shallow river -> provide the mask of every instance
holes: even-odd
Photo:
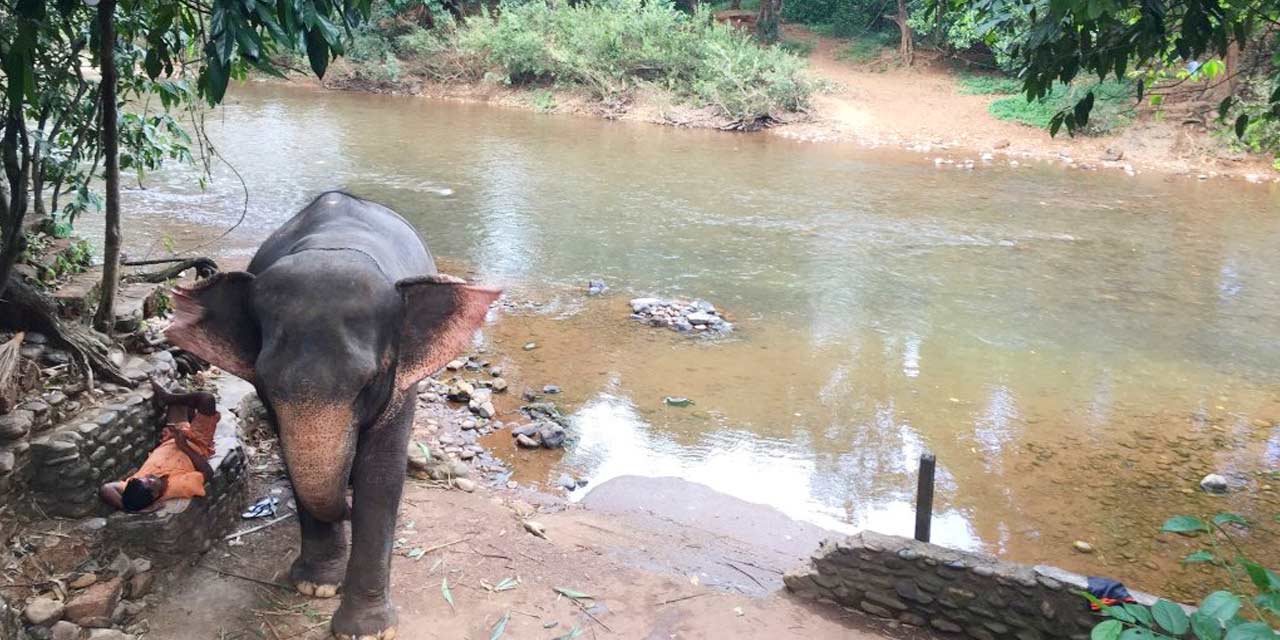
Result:
[[[788,141],[769,135],[735,135],[560,117],[415,99],[334,93],[275,86],[241,86],[208,123],[217,148],[242,174],[249,187],[249,213],[241,226],[205,254],[246,261],[256,243],[322,189],[340,187],[392,206],[412,221],[447,267],[484,282],[503,284],[513,300],[540,302],[537,311],[499,312],[482,339],[507,362],[518,385],[560,384],[581,440],[568,454],[499,452],[516,463],[516,480],[548,483],[567,470],[597,483],[620,474],[678,475],[836,530],[872,529],[911,535],[916,459],[924,450],[938,454],[940,479],[934,540],[1025,561],[1054,563],[1186,597],[1211,579],[1176,563],[1191,543],[1156,535],[1168,515],[1233,509],[1270,524],[1280,511],[1280,192],[1267,187],[998,163],[972,171],[937,169],[922,156]],[[130,252],[135,258],[206,242],[239,218],[244,195],[235,176],[219,163],[208,191],[199,191],[193,170],[168,170],[126,194]],[[739,329],[728,340],[696,340],[629,321],[626,300],[639,295],[702,297],[726,311]],[[1239,489],[1223,499],[1202,495],[1196,483],[1207,472],[1225,473]],[[1245,542],[1276,565],[1279,535],[1259,531]],[[609,295],[588,299],[584,284],[593,277],[609,283]],[[692,398],[691,408],[665,407],[668,394]],[[1097,547],[1091,556],[1073,551],[1075,539]]]

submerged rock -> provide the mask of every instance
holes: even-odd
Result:
[[[608,288],[603,280],[589,280],[587,288],[587,294],[591,296],[595,296],[603,294]]]
[[[1205,492],[1213,494],[1224,494],[1228,492],[1229,486],[1227,479],[1223,476],[1218,474],[1208,474],[1200,482],[1200,486]]]

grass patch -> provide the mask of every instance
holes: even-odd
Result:
[[[816,47],[818,43],[814,40],[783,39],[779,44],[782,49],[792,54],[802,58],[808,58]]]
[[[806,106],[816,84],[804,74],[805,61],[780,47],[760,47],[745,33],[714,21],[706,10],[690,16],[667,4],[634,0],[603,0],[594,3],[560,4],[553,8],[542,2],[503,5],[496,18],[482,16],[470,17],[456,33],[456,48],[463,59],[474,61],[480,75],[491,74],[511,85],[567,84],[585,87],[601,100],[624,95],[642,85],[657,86],[696,106],[711,106],[725,116],[749,123],[776,111],[795,111]]]
[[[741,0],[737,10],[759,12],[760,0]],[[710,7],[712,13],[717,13],[722,11],[733,10],[732,4],[731,0],[722,0],[722,1],[711,4]]]
[[[870,32],[863,35],[850,38],[848,45],[839,50],[837,58],[860,64],[874,61],[880,59],[886,50],[894,49],[898,46],[899,38],[898,34],[885,32]]]
[[[1022,93],[1022,82],[1017,79],[999,75],[963,75],[958,80],[961,94],[970,95],[1012,95]]]
[[[1052,117],[1061,110],[1070,108],[1091,89],[1095,95],[1095,101],[1088,125],[1085,129],[1085,134],[1102,134],[1121,128],[1129,123],[1135,115],[1134,90],[1128,82],[1109,81],[1102,83],[1080,83],[1069,86],[1059,84],[1044,99],[1028,102],[1023,95],[1014,95],[993,101],[989,106],[989,112],[998,119],[1015,122],[1038,128],[1047,128]]]

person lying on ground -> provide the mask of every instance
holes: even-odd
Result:
[[[160,445],[151,453],[138,471],[124,480],[107,483],[100,488],[100,497],[115,509],[131,512],[152,511],[159,508],[165,500],[205,496],[204,483],[214,475],[208,460],[213,453],[214,434],[221,415],[216,410],[216,400],[211,394],[203,392],[185,393],[171,393],[153,381],[157,400],[166,407],[166,426],[162,432]]]

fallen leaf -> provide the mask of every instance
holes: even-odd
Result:
[[[455,609],[454,600],[447,581],[447,576],[442,578],[441,589],[442,595],[453,611]]]
[[[422,452],[425,457],[427,461],[431,461],[433,458],[429,448],[426,445],[419,441],[415,441],[415,443]]]
[[[583,632],[579,627],[575,626],[571,631],[563,635],[557,637],[552,640],[572,640],[580,636]]]
[[[407,558],[415,560],[420,560],[425,554],[425,549],[420,547],[415,547],[405,554]]]
[[[509,620],[510,614],[508,611],[498,622],[494,627],[489,640],[499,640],[505,632],[506,627]]]
[[[554,591],[564,596],[575,600],[586,599],[593,599],[593,596],[581,592],[573,589],[561,587],[553,587]]]
[[[538,522],[530,520],[526,520],[522,523],[525,530],[539,538],[547,539],[545,526]]]
[[[515,589],[519,584],[519,578],[512,578],[508,577],[499,582],[498,584],[493,587],[493,591],[498,592]]]

